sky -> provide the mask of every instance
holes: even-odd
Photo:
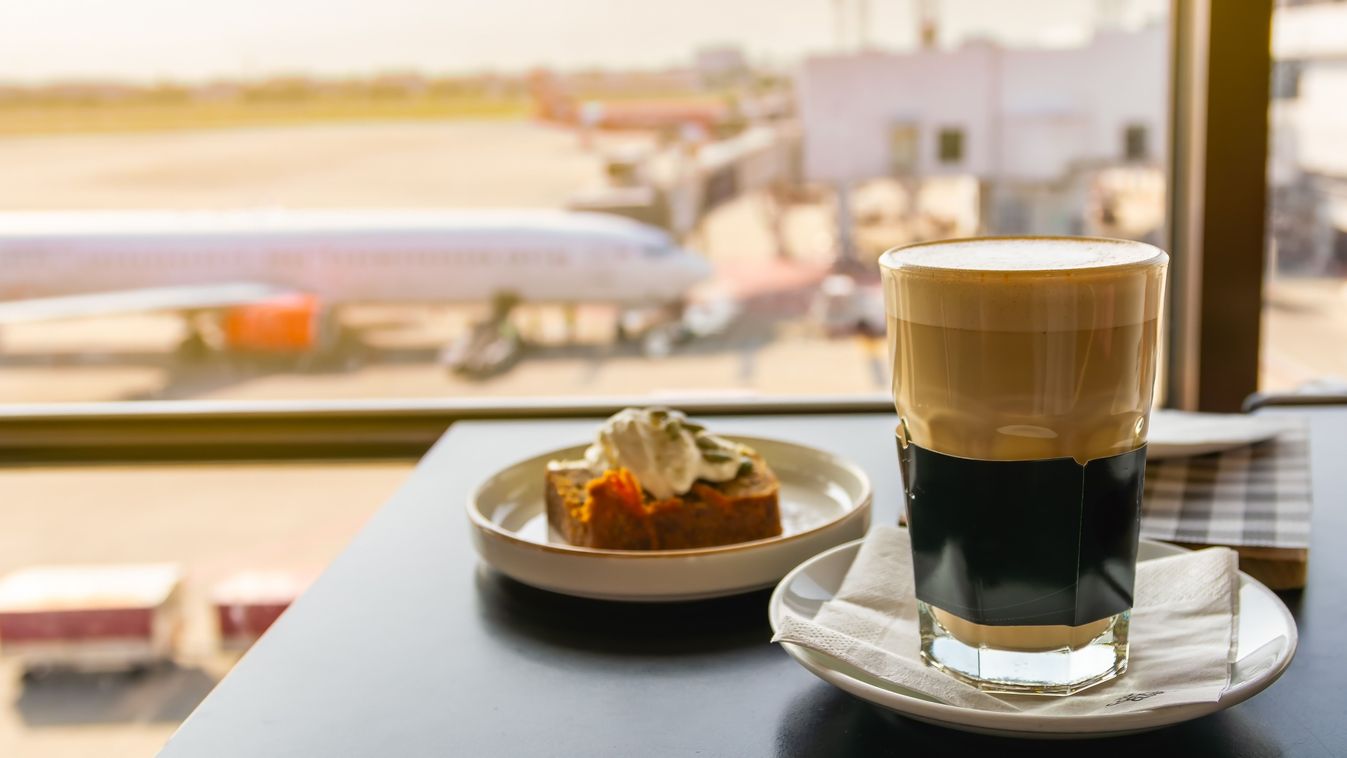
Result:
[[[653,67],[686,64],[697,47],[725,43],[741,46],[755,63],[786,66],[807,54],[836,50],[835,8],[861,0],[431,0],[0,0],[0,81],[32,83],[65,79],[194,80],[290,73],[321,75],[361,74],[397,70],[454,73],[488,70],[515,71],[536,67]],[[1012,45],[1059,46],[1083,42],[1102,14],[1132,26],[1164,15],[1168,0],[937,0],[942,44],[952,45],[970,37],[992,37]],[[911,47],[915,41],[915,0],[869,0],[871,39],[877,47]]]

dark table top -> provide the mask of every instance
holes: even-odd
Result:
[[[766,591],[720,600],[663,605],[625,604],[577,599],[532,589],[479,566],[469,540],[463,505],[478,481],[505,464],[591,436],[593,421],[461,423],[436,445],[403,487],[180,728],[162,753],[173,758],[220,756],[620,756],[675,755],[725,756],[1004,753],[1122,755],[1347,756],[1347,645],[1347,409],[1296,409],[1311,418],[1315,506],[1309,589],[1282,595],[1300,624],[1300,650],[1284,678],[1254,699],[1220,713],[1160,731],[1082,744],[1011,740],[963,734],[893,716],[815,679],[769,641]],[[899,513],[901,489],[892,444],[892,415],[865,415],[717,418],[716,430],[785,438],[822,447],[854,460],[871,474],[875,490],[874,523],[892,523]]]

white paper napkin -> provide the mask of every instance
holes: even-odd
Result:
[[[870,531],[835,598],[825,602],[812,622],[786,615],[773,642],[789,642],[829,655],[882,679],[949,704],[983,710],[1058,715],[1129,712],[1189,703],[1217,701],[1228,684],[1236,648],[1239,587],[1236,552],[1221,546],[1138,564],[1130,631],[1129,670],[1119,678],[1067,697],[990,695],[921,663],[919,636],[908,530],[882,525]]]

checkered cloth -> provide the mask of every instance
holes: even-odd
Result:
[[[1308,548],[1311,505],[1311,489],[1307,423],[1298,419],[1277,437],[1257,444],[1205,455],[1147,462],[1141,534],[1142,538],[1186,543],[1283,548]]]

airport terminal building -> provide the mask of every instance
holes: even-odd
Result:
[[[1163,169],[1166,159],[1167,102],[1156,94],[1167,89],[1167,31],[1161,26],[1132,30],[1104,30],[1083,46],[1060,49],[1008,49],[990,42],[970,42],[956,49],[922,49],[904,52],[867,51],[810,58],[800,73],[798,97],[805,138],[805,172],[810,179],[838,185],[882,178],[970,177],[978,182],[979,228],[1000,233],[1104,233],[1146,237],[1159,227],[1163,213]],[[1130,228],[1107,228],[1115,212],[1089,208],[1103,189],[1121,184],[1123,190],[1141,190],[1160,206],[1158,215]]]

